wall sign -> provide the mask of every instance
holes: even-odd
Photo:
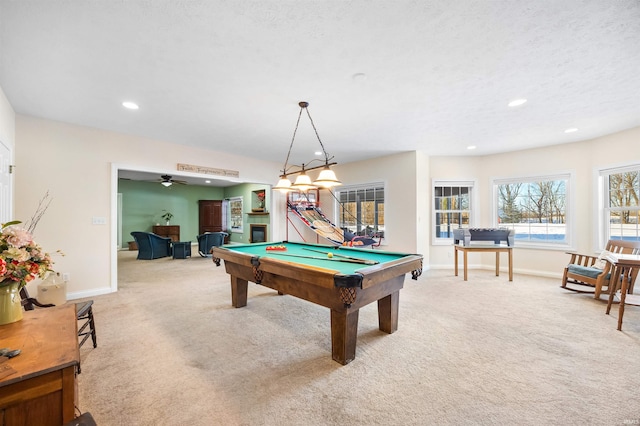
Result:
[[[213,168],[179,163],[178,162],[177,167],[177,171],[183,171],[204,174],[219,176],[239,178],[239,171]]]

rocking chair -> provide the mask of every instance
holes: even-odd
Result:
[[[609,240],[603,252],[598,256],[570,253],[571,257],[569,264],[565,267],[561,287],[571,291],[582,293],[593,293],[595,299],[599,299],[602,293],[608,294],[610,290],[610,275],[613,269],[611,263],[605,259],[608,254],[636,254],[640,253],[640,242],[617,240]],[[629,287],[629,292],[633,292],[633,282]]]

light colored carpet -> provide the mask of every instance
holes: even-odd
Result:
[[[498,278],[490,271],[470,270],[468,283],[448,271],[428,271],[416,282],[407,277],[400,295],[399,331],[391,335],[378,331],[376,303],[361,309],[356,359],[345,367],[331,360],[329,309],[249,283],[248,306],[238,309],[231,308],[229,279],[222,266],[217,269],[210,258],[135,260],[136,251],[119,253],[119,292],[94,298],[99,347],[93,350],[90,344],[81,349],[82,373],[79,377],[79,409],[91,412],[99,425],[440,425],[476,424],[493,425],[596,425],[637,424],[640,420],[640,308],[627,308],[623,332],[616,331],[617,305],[611,316],[605,315],[606,302],[559,289],[559,280],[516,275],[510,284],[505,273]]]

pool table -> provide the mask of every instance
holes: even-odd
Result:
[[[332,359],[344,365],[355,359],[359,309],[377,300],[378,305],[379,329],[389,334],[397,331],[398,323],[399,292],[403,287],[405,274],[410,272],[415,280],[422,272],[422,255],[304,243],[284,242],[269,242],[256,244],[230,245],[212,248],[212,259],[219,267],[220,259],[224,260],[226,272],[230,275],[232,304],[236,309],[247,305],[248,281],[274,289],[279,293],[293,296],[330,308]]]

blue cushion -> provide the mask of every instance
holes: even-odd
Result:
[[[574,264],[568,266],[568,272],[574,274],[584,276],[595,279],[601,274],[602,274],[603,270],[598,268],[592,267],[587,267],[579,265],[572,265]]]

